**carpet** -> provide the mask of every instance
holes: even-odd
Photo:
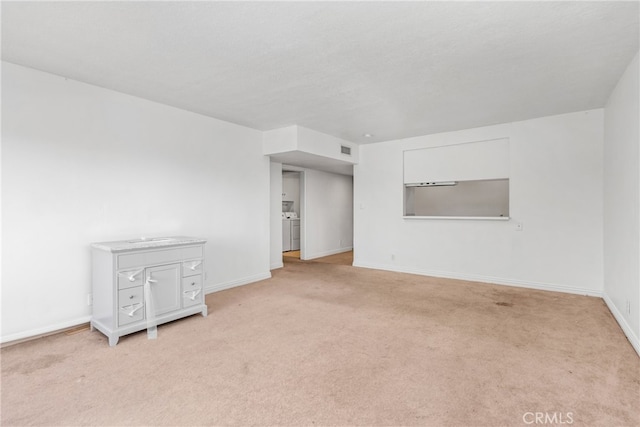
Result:
[[[310,261],[294,261],[273,272],[274,278],[208,295],[209,317],[196,315],[158,327],[158,340],[148,340],[144,332],[123,337],[115,348],[109,348],[106,337],[96,331],[53,335],[2,349],[1,422],[3,426],[40,425],[228,425],[301,426],[325,425],[508,426],[549,424],[591,426],[640,426],[640,360],[601,299],[597,298],[357,268],[344,265]]]

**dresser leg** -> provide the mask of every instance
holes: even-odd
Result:
[[[109,346],[113,347],[117,344],[119,340],[119,336],[109,336]]]

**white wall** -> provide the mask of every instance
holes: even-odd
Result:
[[[637,54],[619,81],[611,95],[605,108],[604,123],[605,136],[604,153],[604,288],[605,300],[638,353],[640,353],[640,215],[640,120],[639,97],[640,93],[639,80],[639,58]]]
[[[599,109],[524,121],[360,146],[360,163],[354,167],[355,207],[354,265],[444,277],[448,277],[595,295],[602,294],[602,187],[603,111]],[[419,219],[402,219],[403,193],[403,150],[494,139],[507,137],[510,141],[510,221]],[[523,231],[516,231],[515,223],[523,224]]]
[[[141,236],[190,235],[207,238],[206,255],[206,290],[211,291],[269,277],[269,159],[262,155],[262,136],[261,132],[12,64],[2,63],[2,192],[3,202],[2,341],[8,341],[88,321],[92,309],[87,304],[87,295],[90,291],[90,243]]]
[[[303,206],[302,210],[303,216],[301,223],[301,241],[303,248],[300,256],[304,259],[311,259],[351,250],[353,246],[353,180],[351,176],[335,174],[310,169],[306,169],[303,173],[302,180]]]
[[[277,162],[271,162],[270,167],[270,269],[274,269],[283,267],[282,250],[282,218],[281,220],[282,204],[283,183],[282,174],[282,164]]]
[[[265,131],[263,138],[263,153],[267,155],[274,155],[288,152],[297,151],[329,159],[337,160],[353,164],[358,162],[359,145],[339,138],[303,127],[295,125],[282,128]],[[346,146],[351,148],[351,155],[341,154],[341,146]]]
[[[275,129],[263,132],[263,153],[267,155],[275,153],[287,152],[290,151],[297,150],[298,146],[298,126],[289,126],[287,127]]]
[[[298,142],[298,149],[305,152],[329,158],[343,161],[351,163],[357,163],[359,156],[359,145],[345,140],[300,126],[297,126]],[[341,154],[341,146],[346,146],[351,148],[351,155]]]
[[[335,137],[296,125],[288,127],[266,131],[263,135],[264,144],[263,154],[270,156],[271,160],[281,163],[306,168],[340,174],[353,175],[353,164],[358,162],[358,145]],[[341,146],[348,146],[351,150],[351,155],[341,154]]]

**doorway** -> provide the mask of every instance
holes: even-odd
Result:
[[[270,210],[270,231],[271,239],[270,262],[271,270],[284,267],[285,253],[292,252],[292,248],[283,245],[285,238],[283,211],[283,201],[292,201],[291,209],[298,214],[300,239],[300,252],[287,254],[286,261],[307,261],[353,250],[353,176],[345,175],[280,163],[272,161],[270,168]],[[290,178],[299,177],[297,191],[283,188],[283,180]],[[298,203],[295,203],[295,195],[299,192]],[[298,173],[293,175],[287,172]]]
[[[303,212],[302,207],[302,172],[283,167],[282,174],[282,241],[283,263],[285,258],[292,259],[301,259],[301,252],[302,246],[301,235],[301,224]]]

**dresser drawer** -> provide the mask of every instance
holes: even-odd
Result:
[[[187,307],[195,305],[202,304],[203,300],[202,278],[201,274],[196,276],[186,277],[182,279],[182,299],[183,307]]]
[[[181,249],[170,249],[168,250],[162,250],[118,255],[118,269],[124,269],[134,267],[149,265],[153,265],[169,263],[179,261],[181,257]]]
[[[199,258],[203,258],[203,251],[201,246],[188,247],[171,249],[148,251],[129,253],[118,255],[118,269],[122,270],[136,267],[166,264],[176,262],[186,259]]]
[[[118,298],[118,324],[121,326],[143,320],[144,318],[144,296],[142,287],[137,287],[121,290],[119,291]]]
[[[124,270],[117,272],[118,289],[124,289],[141,286],[143,285],[144,269],[140,268],[138,269]]]
[[[202,269],[203,263],[202,259],[195,259],[197,260],[184,261],[182,264],[182,273],[183,277],[191,276],[195,275],[199,275],[202,273]]]

